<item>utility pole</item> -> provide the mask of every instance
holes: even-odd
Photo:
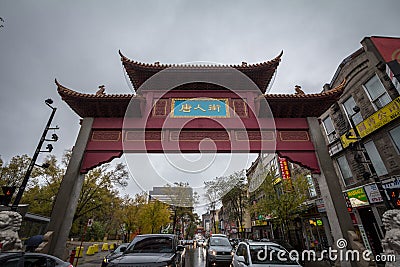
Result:
[[[46,105],[50,107],[52,111],[40,140],[38,145],[33,156],[29,166],[26,172],[22,183],[19,188],[18,192],[14,201],[11,208],[14,211],[16,211],[18,207],[20,201],[24,192],[29,179],[33,169],[36,164],[35,163],[38,157],[39,153],[44,152],[50,152],[53,150],[53,146],[49,143],[46,147],[47,150],[42,151],[41,148],[44,142],[47,141],[51,141],[55,142],[58,140],[58,136],[55,134],[52,135],[52,139],[46,139],[46,137],[48,130],[53,129],[59,129],[58,127],[52,128],[50,128],[51,123],[54,117],[57,108],[51,106],[54,100],[50,99],[46,99],[45,101]],[[46,166],[41,166],[44,167]]]

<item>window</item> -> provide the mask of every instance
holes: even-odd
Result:
[[[383,85],[377,75],[376,74],[363,85],[376,109],[380,109],[391,101],[391,99]]]
[[[345,185],[349,185],[353,183],[353,176],[348,163],[345,156],[344,155],[338,158],[337,159],[337,163],[339,167],[341,175],[345,184]]]
[[[390,136],[396,148],[398,153],[400,154],[400,126],[397,127],[389,131]]]
[[[363,121],[363,119],[360,112],[359,111],[356,115],[355,113],[353,109],[356,105],[355,101],[354,101],[353,97],[349,97],[343,104],[343,106],[346,112],[346,115],[349,117],[355,114],[353,117],[352,117],[355,124],[356,125]]]
[[[323,120],[323,124],[329,143],[331,143],[337,139],[337,137],[334,126],[333,125],[331,118],[329,116]]]
[[[388,174],[387,170],[383,162],[373,141],[370,141],[366,143],[365,142],[364,146],[366,150],[374,168],[378,176],[380,176]]]

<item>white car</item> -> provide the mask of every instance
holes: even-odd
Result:
[[[296,267],[294,266],[302,267],[297,261],[290,259],[288,251],[280,245],[272,242],[240,242],[237,248],[233,257],[233,267],[274,267]]]

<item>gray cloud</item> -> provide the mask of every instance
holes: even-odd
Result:
[[[320,92],[324,84],[330,81],[337,67],[342,60],[360,47],[360,42],[364,37],[374,35],[394,36],[398,35],[400,1],[377,1],[373,0],[339,1],[92,1],[4,1],[0,1],[0,15],[5,21],[0,29],[0,119],[2,123],[0,154],[3,160],[7,161],[14,155],[27,154],[32,156],[50,112],[43,102],[48,97],[53,98],[58,109],[54,123],[60,126],[59,134],[60,140],[56,143],[54,152],[59,155],[73,146],[79,129],[79,119],[58,96],[54,82],[55,78],[68,87],[81,92],[94,93],[100,84],[106,84],[106,93],[131,93],[131,86],[127,84],[118,54],[119,48],[129,58],[144,62],[179,63],[183,62],[206,61],[228,64],[238,64],[243,61],[254,63],[272,59],[284,49],[284,55],[270,93],[292,93],[295,84],[300,84],[306,93]],[[160,166],[166,163],[160,160]]]

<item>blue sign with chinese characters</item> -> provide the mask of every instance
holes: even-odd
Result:
[[[200,117],[212,117],[216,118],[218,117],[222,118],[229,117],[229,110],[228,99],[223,99],[195,98],[193,99],[172,99],[172,108],[171,117],[178,117],[176,118],[183,117],[191,118]]]

